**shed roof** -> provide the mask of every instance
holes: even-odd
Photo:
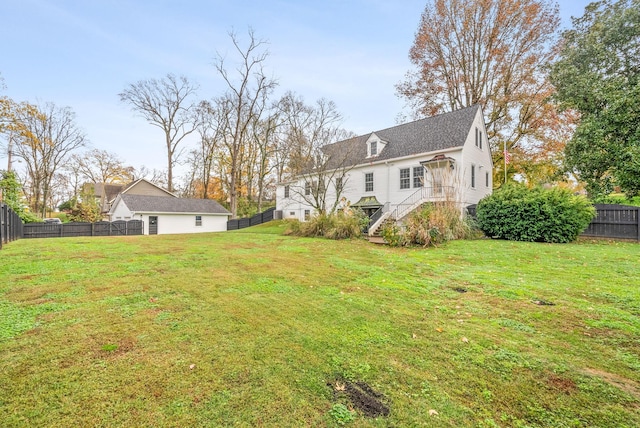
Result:
[[[168,196],[154,196],[140,195],[120,194],[121,199],[131,211],[136,212],[169,213],[217,214],[229,214],[231,213],[215,200],[205,199],[193,199],[179,198]]]

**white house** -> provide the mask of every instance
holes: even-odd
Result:
[[[473,106],[455,111],[392,127],[328,145],[324,149],[323,167],[297,177],[288,182],[279,183],[276,192],[276,215],[303,220],[309,218],[324,201],[325,208],[331,208],[337,200],[340,204],[360,207],[369,215],[375,214],[370,229],[371,234],[385,219],[390,218],[400,221],[410,212],[426,202],[448,200],[456,202],[462,208],[475,203],[493,191],[492,174],[493,164],[481,107]]]
[[[227,231],[227,222],[231,214],[215,200],[178,198],[174,196],[163,196],[120,193],[112,204],[109,215],[111,221],[120,220],[142,220],[144,225],[144,234],[170,234],[193,233]]]

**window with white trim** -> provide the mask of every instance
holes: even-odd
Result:
[[[400,169],[400,189],[409,189],[410,187],[410,168],[404,168]]]
[[[308,210],[304,210],[304,220],[306,221],[310,219],[310,210],[306,209]]]
[[[368,192],[372,192],[374,189],[374,180],[372,171],[371,173],[366,173],[365,176],[365,191]]]
[[[472,164],[471,167],[471,188],[475,188],[476,187],[475,183],[476,177],[476,166]]]
[[[378,154],[378,150],[377,141],[371,141],[370,144],[370,156],[375,156]]]
[[[489,172],[486,172],[485,175],[485,184],[487,188],[489,187],[490,183],[489,176]]]
[[[307,181],[306,183],[305,181],[305,195],[307,196],[311,194],[311,183]]]
[[[413,170],[413,186],[414,188],[418,188],[423,187],[424,177],[424,167],[420,166],[418,167],[414,167]]]
[[[290,196],[290,186],[288,185],[287,184],[284,188],[284,196],[285,198],[289,198]]]
[[[195,226],[202,226],[202,216],[200,215],[196,215],[195,218]]]

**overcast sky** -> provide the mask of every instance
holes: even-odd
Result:
[[[405,103],[396,96],[394,87],[410,68],[408,55],[426,0],[227,0],[135,0],[0,0],[0,41],[0,73],[6,86],[0,93],[16,100],[37,103],[52,102],[61,107],[69,105],[77,115],[77,125],[85,131],[93,147],[117,153],[129,166],[166,169],[166,152],[162,131],[146,123],[119,100],[118,95],[129,84],[143,79],[164,77],[168,72],[185,76],[199,84],[198,99],[210,99],[221,94],[225,89],[212,64],[217,52],[229,54],[228,59],[233,59],[228,31],[235,30],[244,42],[250,26],[258,38],[267,40],[270,54],[266,64],[268,70],[279,82],[278,95],[290,89],[311,103],[322,97],[334,101],[345,118],[344,128],[359,134],[393,126]],[[581,16],[589,0],[559,1],[563,28],[570,27],[570,16]],[[6,153],[0,153],[0,169],[6,168]]]

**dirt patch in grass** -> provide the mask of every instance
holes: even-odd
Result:
[[[587,375],[596,377],[617,388],[634,397],[635,399],[640,400],[640,385],[636,382],[630,379],[608,372],[597,369],[587,368],[582,371]]]
[[[550,373],[547,378],[547,382],[550,387],[555,390],[567,394],[571,394],[577,390],[577,386],[574,380],[569,378],[560,376],[554,373]]]
[[[94,349],[94,358],[101,359],[118,357],[131,351],[135,348],[136,340],[130,337],[126,337],[115,340],[106,340],[99,342],[94,342],[98,349]]]
[[[366,417],[373,418],[390,415],[390,408],[384,403],[385,399],[384,395],[376,391],[365,382],[359,381],[337,380],[331,385],[337,397],[344,396],[348,399],[351,405]]]

